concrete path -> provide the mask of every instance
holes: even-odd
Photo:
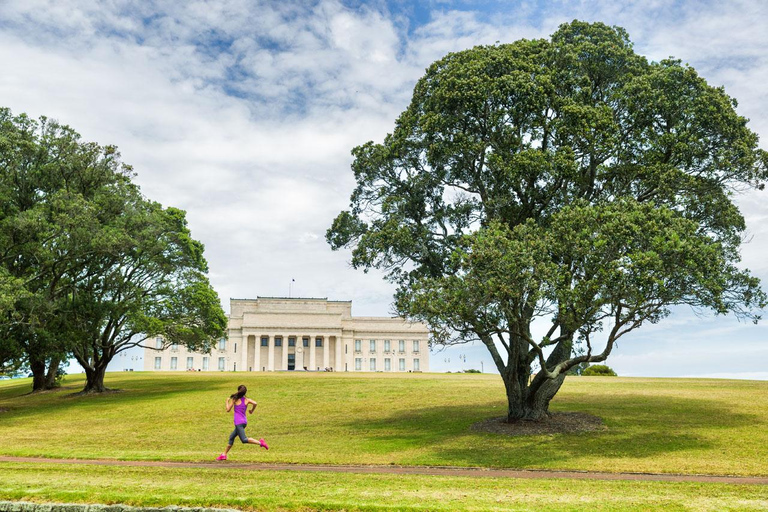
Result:
[[[0,456],[0,462],[92,465],[109,466],[184,468],[195,468],[216,469],[227,468],[257,471],[283,471],[334,472],[368,474],[402,474],[468,477],[543,479],[559,478],[564,479],[655,481],[768,485],[768,477],[756,477],[717,475],[658,474],[650,473],[618,473],[579,471],[500,469],[452,467],[377,465],[334,465],[271,463],[245,463],[229,461],[215,462],[128,461],[101,459],[64,459]]]

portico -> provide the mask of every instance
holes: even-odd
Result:
[[[351,301],[330,301],[324,298],[300,298],[258,297],[254,299],[231,299],[227,338],[220,341],[212,354],[214,365],[202,360],[203,370],[236,371],[295,371],[299,370],[318,371],[429,371],[428,330],[426,324],[410,322],[398,317],[352,317],[351,312]],[[146,369],[164,369],[165,360],[156,356],[154,366],[149,362],[152,356],[148,354]]]
[[[242,369],[248,371],[264,371],[338,368],[342,365],[341,350],[337,349],[342,338],[342,332],[329,330],[308,332],[293,330],[284,330],[279,333],[265,329],[243,328],[239,337],[236,333],[230,333],[230,343],[236,343],[236,339],[241,338],[244,352],[242,356],[243,364]]]

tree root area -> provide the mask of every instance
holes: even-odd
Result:
[[[523,420],[508,424],[506,416],[487,419],[476,423],[471,426],[472,431],[512,436],[591,432],[608,430],[601,418],[590,414],[579,412],[556,412],[538,421],[527,421]]]

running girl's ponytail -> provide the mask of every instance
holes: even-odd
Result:
[[[230,398],[235,400],[239,400],[240,399],[246,395],[247,389],[245,385],[241,385],[237,387],[239,388],[238,389],[237,393],[231,395]]]

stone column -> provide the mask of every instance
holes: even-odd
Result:
[[[268,347],[268,360],[267,371],[274,371],[275,346],[274,345],[274,336],[269,336]]]
[[[342,362],[342,356],[344,348],[344,344],[342,335],[340,334],[335,337],[335,356],[334,371],[343,371]]]
[[[309,357],[309,370],[316,371],[316,348],[315,343],[316,335],[310,335],[309,344],[309,348],[308,346],[310,356]]]
[[[255,339],[253,361],[253,367],[254,371],[261,371],[261,362],[260,358],[261,348],[261,336],[257,334],[254,334]]]
[[[284,335],[282,338],[282,348],[281,367],[280,369],[284,370],[288,370],[288,351],[289,337]]]
[[[325,336],[323,340],[323,369],[329,367],[329,352],[330,336]]]

